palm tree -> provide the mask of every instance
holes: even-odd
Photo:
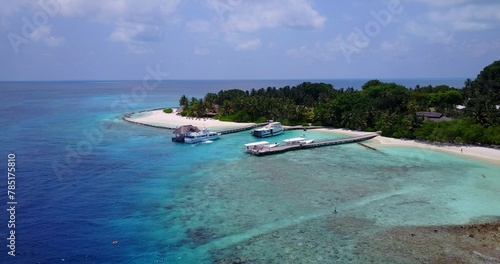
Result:
[[[409,134],[410,138],[414,138],[414,135],[413,135],[416,130],[422,126],[423,122],[423,118],[421,117],[416,116],[416,114],[412,114],[407,118],[405,119],[405,123],[406,127],[409,132]]]
[[[179,104],[183,109],[187,109],[189,104],[189,101],[185,95],[182,95],[179,101]]]
[[[341,126],[345,128],[351,128],[352,122],[353,124],[353,113],[350,111],[346,111],[342,113],[341,118]]]

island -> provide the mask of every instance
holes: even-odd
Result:
[[[436,142],[459,144],[477,144],[493,146],[500,146],[500,61],[495,61],[480,72],[475,80],[466,79],[462,88],[450,87],[446,85],[406,87],[395,83],[385,83],[378,80],[370,80],[363,85],[361,91],[350,88],[335,89],[332,84],[305,82],[293,87],[286,86],[279,88],[272,87],[248,90],[246,91],[235,89],[206,94],[203,98],[189,98],[184,95],[179,100],[181,116],[196,119],[212,118],[217,120],[241,123],[260,123],[270,120],[278,121],[285,125],[308,125],[323,126],[369,132],[380,131],[382,136]]]
[[[293,87],[251,89],[250,91],[235,89],[206,94],[204,98],[187,98],[184,94],[179,101],[179,107],[146,111],[125,115],[124,120],[131,122],[161,128],[175,129],[184,125],[191,125],[217,131],[247,127],[270,120],[280,121],[285,126],[305,125],[322,126],[324,130],[356,137],[380,131],[381,136],[370,140],[367,144],[373,147],[380,145],[392,145],[433,149],[500,164],[500,103],[499,99],[500,61],[495,61],[480,72],[475,80],[466,79],[462,88],[449,87],[445,85],[408,88],[395,83],[385,83],[378,80],[367,81],[359,91],[352,88],[336,89],[330,84],[305,82]]]

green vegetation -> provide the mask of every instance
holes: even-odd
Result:
[[[182,108],[181,116],[204,117],[208,112],[220,120],[238,122],[263,122],[270,119],[279,121],[286,125],[312,124],[368,131],[381,131],[384,136],[454,143],[475,143],[500,145],[500,111],[497,106],[500,105],[500,61],[496,61],[484,68],[475,80],[466,80],[462,89],[458,89],[444,85],[409,88],[395,83],[385,83],[378,80],[371,80],[364,84],[361,90],[347,89],[336,89],[330,84],[305,82],[293,87],[286,86],[279,89],[272,87],[244,91],[236,89],[206,94],[203,99],[181,97],[179,103]],[[438,112],[451,119],[445,121],[428,121],[416,112]],[[466,109],[457,109],[456,105],[463,105]]]
[[[163,111],[163,112],[168,114],[173,112],[173,109],[171,108],[165,108]]]

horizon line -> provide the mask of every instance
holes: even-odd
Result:
[[[374,80],[450,80],[455,79],[453,80],[463,79],[464,81],[468,79],[474,80],[474,78],[460,77],[388,77],[382,78],[358,77],[356,78],[274,78],[252,79],[181,79],[183,78],[175,79],[165,79],[160,81],[289,81],[303,81],[312,80],[310,81],[319,80]],[[0,80],[1,83],[16,82],[113,82],[136,81],[142,81],[142,79],[65,79],[57,79],[55,80]]]

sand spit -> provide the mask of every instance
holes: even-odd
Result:
[[[174,108],[174,113],[169,114],[165,113],[161,110],[144,111],[131,114],[129,117],[125,117],[126,121],[131,121],[137,123],[153,126],[161,127],[165,128],[174,129],[184,125],[192,125],[201,128],[205,127],[211,130],[219,130],[233,128],[239,128],[255,124],[253,123],[244,123],[226,122],[213,119],[209,118],[191,118],[183,117],[177,114]]]
[[[411,147],[432,150],[441,151],[465,157],[479,160],[495,164],[500,166],[500,150],[491,148],[482,147],[465,145],[461,146],[457,145],[434,143],[421,142],[413,140],[405,140],[380,136],[365,142],[364,144],[374,148],[381,146],[390,146]],[[342,129],[324,129],[322,130],[340,133],[352,136],[359,136],[368,134],[372,132],[365,132]]]

